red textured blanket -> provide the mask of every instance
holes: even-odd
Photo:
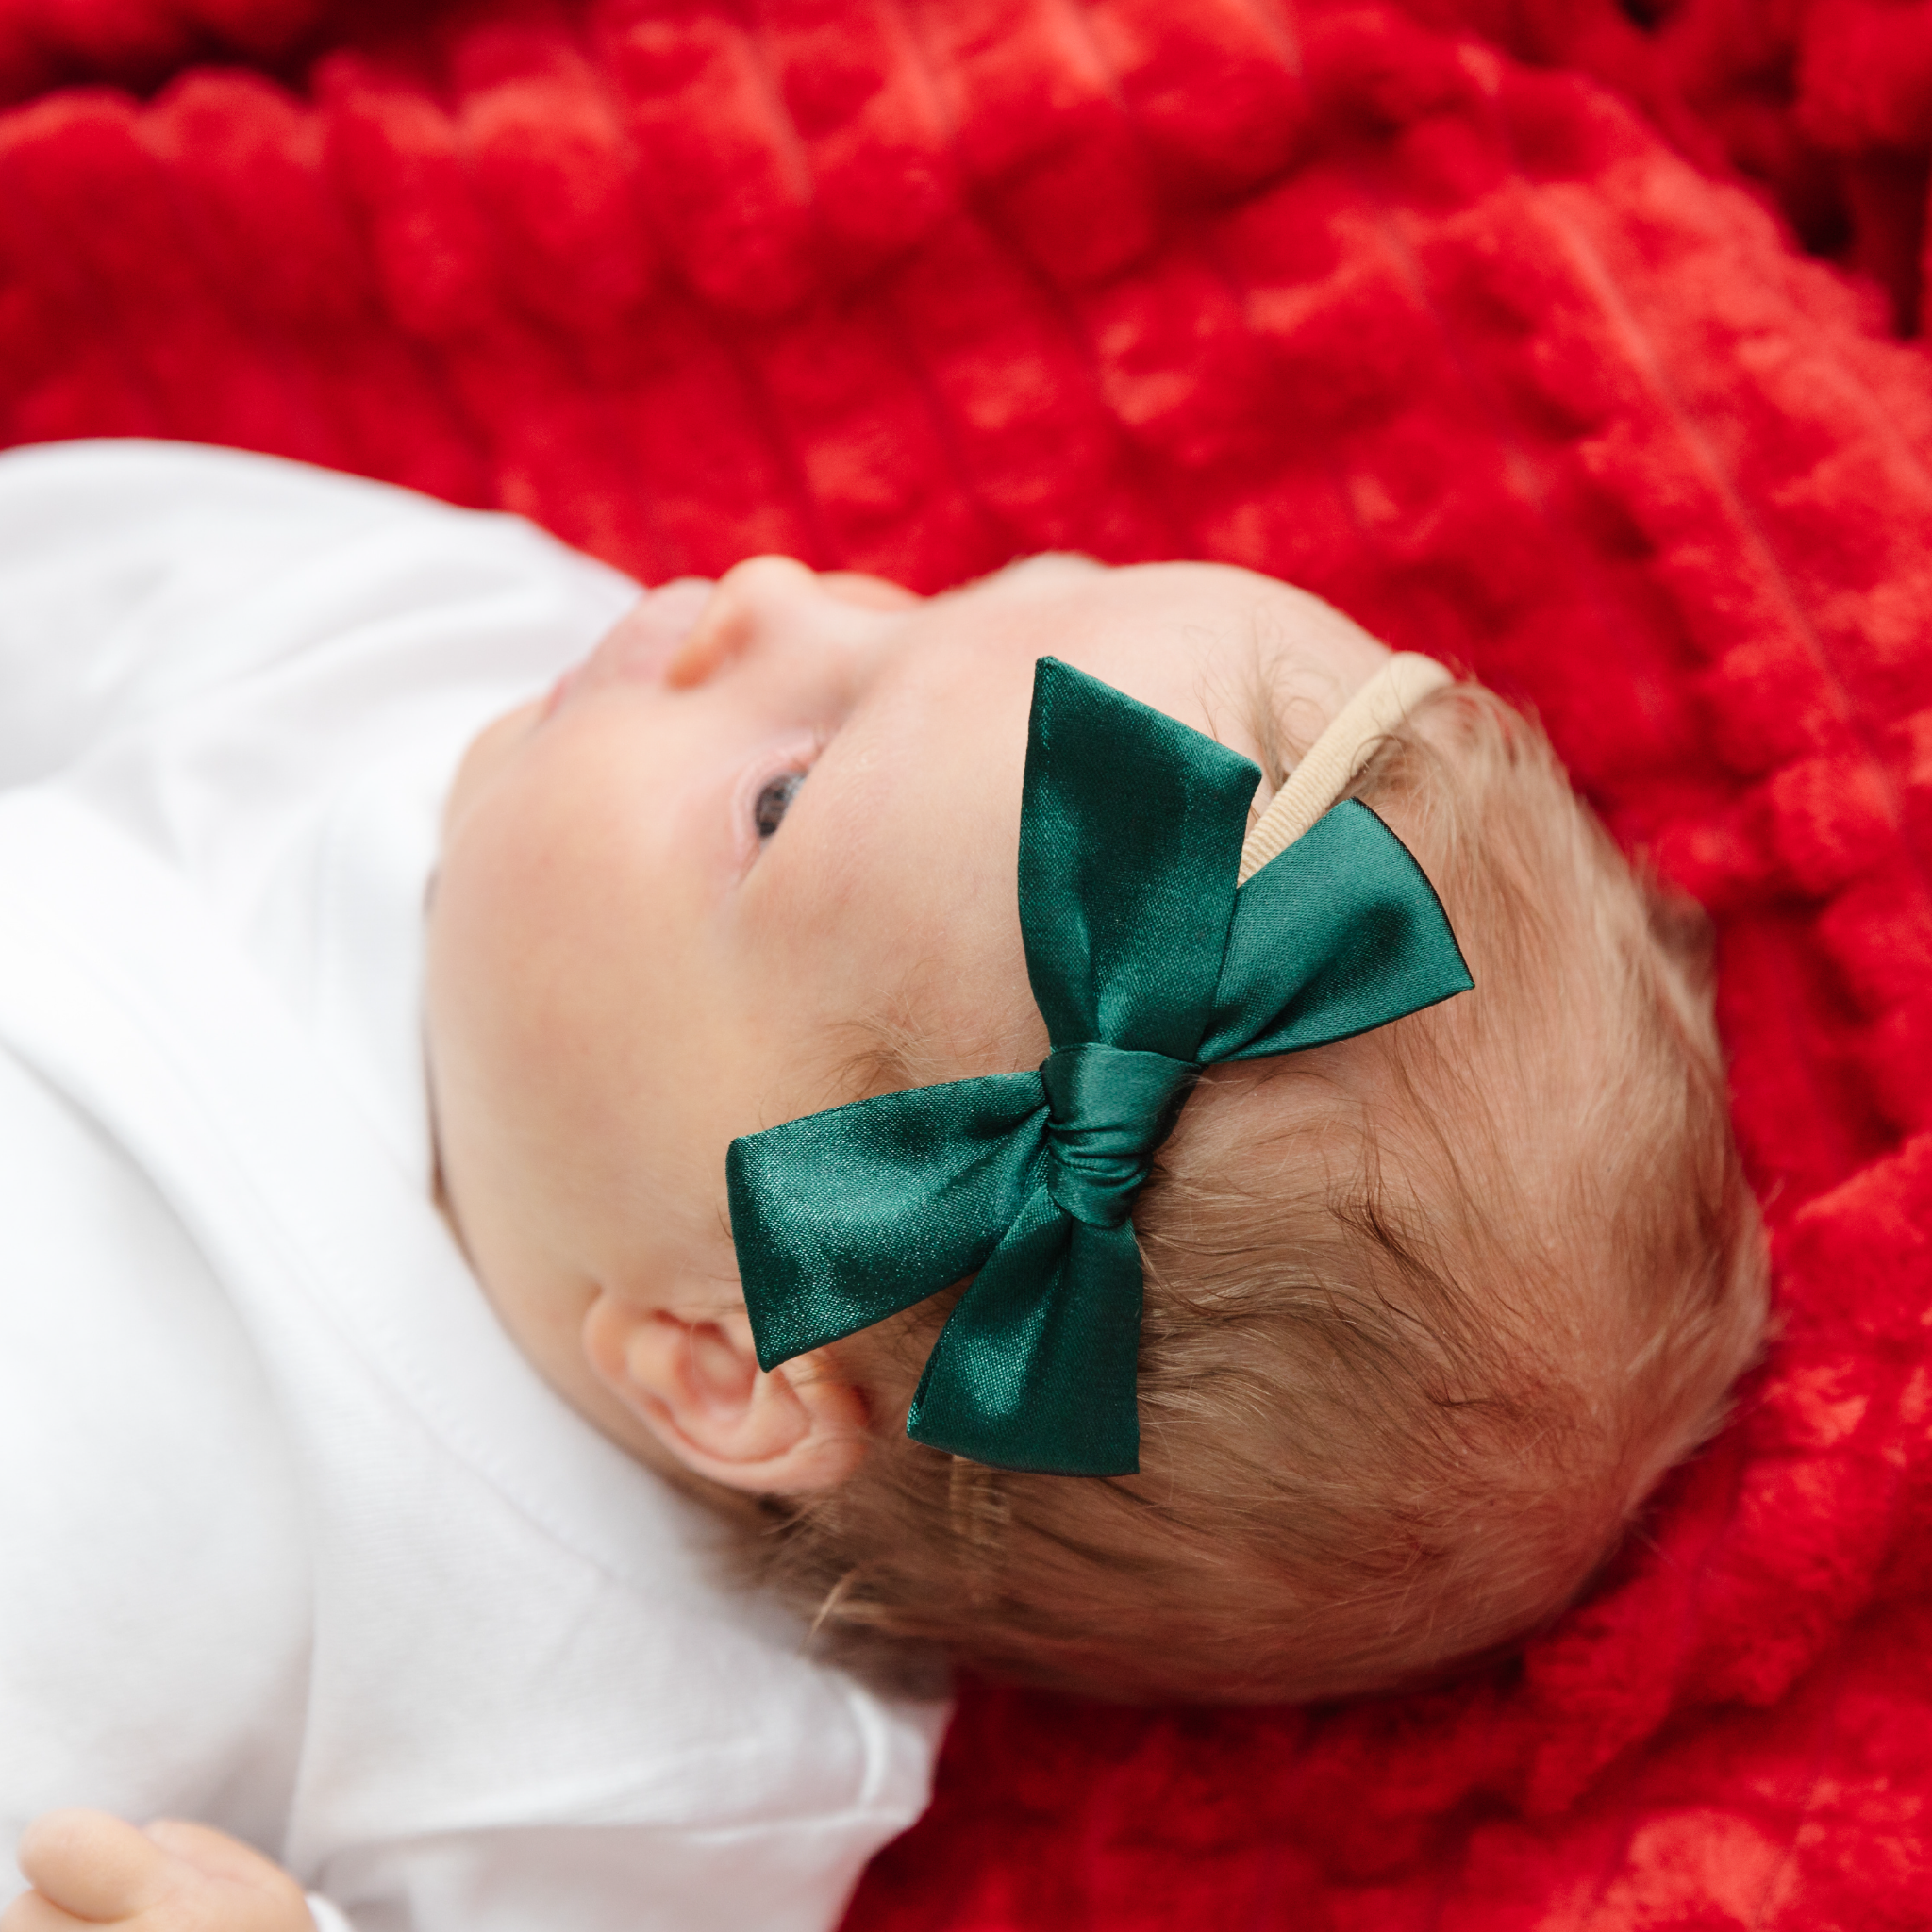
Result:
[[[0,0],[0,441],[137,432],[244,443],[517,509],[649,578],[775,547],[938,587],[1036,548],[1231,558],[1308,584],[1396,643],[1449,656],[1536,708],[1607,821],[1714,909],[1740,1128],[1775,1233],[1782,1334],[1736,1425],[1669,1489],[1612,1578],[1516,1664],[1432,1697],[1314,1711],[1145,1714],[968,1688],[930,1819],[879,1859],[852,1910],[853,1932],[1369,1928],[1907,1928],[1932,1924],[1932,367],[1890,329],[1913,326],[1932,96],[1932,6],[1883,0],[610,0],[348,7],[319,0]]]

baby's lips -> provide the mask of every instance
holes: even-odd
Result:
[[[588,658],[559,677],[543,703],[542,717],[550,716],[575,688],[585,682],[658,680],[702,614],[715,587],[713,580],[680,576],[651,590],[600,640]]]

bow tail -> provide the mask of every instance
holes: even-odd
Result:
[[[955,1307],[926,1364],[908,1419],[908,1434],[925,1444],[994,1466],[1041,1474],[1106,1476],[1137,1472],[1139,1438],[1136,1389],[1142,1271],[1131,1226],[1101,1227],[1073,1219],[1041,1185]]]
[[[1041,1150],[1046,1107],[1040,1076],[1029,1073],[989,1076],[896,1091],[804,1117],[732,1142],[726,1158],[731,1226],[759,1362],[766,1369],[881,1321],[974,1272],[995,1246],[1031,1191]]]

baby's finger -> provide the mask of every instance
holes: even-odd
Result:
[[[37,1890],[20,1895],[0,1915],[0,1932],[89,1932],[98,1922],[82,1920],[54,1905]]]
[[[146,1835],[168,1853],[208,1878],[252,1887],[294,1885],[282,1869],[270,1858],[227,1834],[206,1824],[182,1820],[165,1819],[153,1821],[146,1828]]]
[[[70,1809],[45,1814],[29,1824],[19,1844],[17,1859],[21,1872],[50,1904],[83,1921],[108,1922],[134,1916],[179,1887],[180,1870],[170,1853],[136,1827],[100,1811]]]

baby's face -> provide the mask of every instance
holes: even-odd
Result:
[[[1074,558],[1039,558],[959,592],[924,601],[891,586],[765,557],[739,566],[715,585],[681,580],[649,594],[546,699],[494,723],[468,753],[450,800],[430,925],[428,1030],[442,1186],[471,1258],[517,1340],[565,1391],[623,1436],[581,1375],[580,1328],[598,1296],[693,1312],[741,1301],[724,1205],[729,1141],[869,1091],[867,1051],[900,1035],[933,1054],[921,1081],[1034,1064],[1047,1049],[1025,974],[1015,892],[1019,808],[1034,662],[1052,654],[1263,762],[1254,731],[1263,688],[1287,694],[1290,731],[1305,743],[1387,653],[1318,601],[1241,570],[1198,564],[1107,570]]]

